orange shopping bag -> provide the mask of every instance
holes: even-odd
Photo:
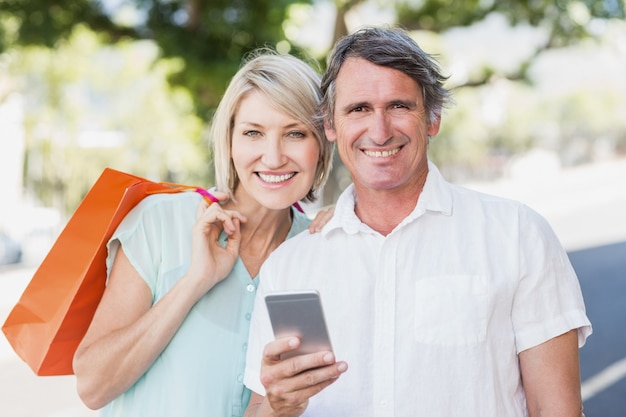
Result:
[[[107,242],[125,215],[139,202],[149,194],[162,192],[166,193],[188,190],[196,191],[207,197],[206,191],[196,187],[178,186],[174,184],[153,182],[143,178],[106,168],[82,201],[53,245],[4,323],[2,330],[15,351],[31,368],[38,375],[73,375],[72,362],[73,356],[92,319],[105,287],[106,271]]]

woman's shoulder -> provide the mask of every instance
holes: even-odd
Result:
[[[157,193],[148,195],[139,202],[137,206],[141,210],[165,210],[176,207],[196,206],[202,198],[198,193],[190,192],[180,192],[176,193]]]
[[[199,194],[188,192],[180,192],[182,193],[164,194],[152,194],[147,196],[143,199],[127,213],[121,223],[120,228],[127,229],[131,229],[136,227],[140,224],[153,223],[157,223],[165,225],[188,218],[192,221],[195,221],[197,207],[202,198]]]
[[[186,210],[191,210],[195,213],[198,204],[202,198],[199,194],[190,192],[182,192],[178,193],[160,193],[148,195],[142,200],[141,200],[133,210],[141,214],[163,214],[167,215],[172,213],[174,211]]]

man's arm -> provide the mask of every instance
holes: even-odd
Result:
[[[524,351],[519,354],[522,379],[530,417],[582,417],[582,401],[581,396],[577,330],[575,329]]]
[[[332,352],[317,352],[312,354],[297,356],[284,360],[280,360],[280,354],[299,348],[300,341],[297,337],[279,339],[268,344],[264,349],[260,379],[266,391],[266,398],[254,392],[243,417],[293,417],[302,415],[307,408],[309,399],[337,380],[340,375],[347,370],[347,364],[343,362],[336,362]]]

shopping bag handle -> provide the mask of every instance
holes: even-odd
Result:
[[[168,193],[175,193],[188,191],[195,192],[201,195],[203,198],[209,205],[213,203],[218,203],[219,201],[215,196],[210,193],[205,189],[201,187],[193,186],[170,182],[159,182],[159,184],[164,185],[170,187],[170,188],[159,190],[148,191],[147,194]],[[296,202],[292,205],[295,209],[304,214],[304,211],[298,202]]]
[[[165,193],[169,194],[188,191],[193,192],[199,193],[208,204],[217,203],[220,201],[205,189],[201,187],[193,186],[170,182],[159,182],[159,184],[169,187],[165,189],[148,191],[147,194],[152,194]]]

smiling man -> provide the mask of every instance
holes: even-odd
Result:
[[[330,56],[328,68],[322,82],[324,118],[327,138],[336,144],[341,158],[353,177],[353,184],[338,198],[334,217],[319,234],[302,233],[277,249],[263,265],[249,337],[245,384],[254,391],[246,416],[395,417],[433,416],[496,417],[580,417],[581,407],[578,350],[591,332],[578,280],[558,239],[544,219],[521,203],[482,194],[447,183],[427,157],[429,140],[439,132],[442,109],[450,99],[437,63],[402,30],[367,28],[341,39]],[[281,354],[297,348],[300,342],[296,336],[274,340],[263,299],[268,292],[314,288],[321,294],[334,352],[324,351],[280,360]]]

